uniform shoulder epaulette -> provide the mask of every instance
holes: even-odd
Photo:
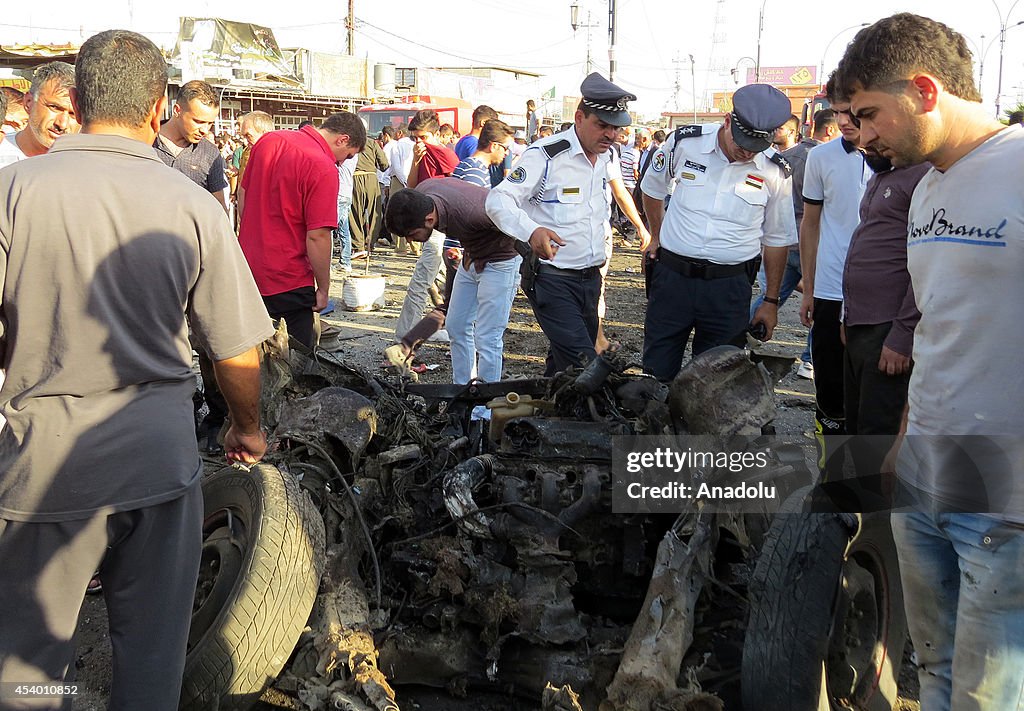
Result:
[[[674,133],[677,140],[683,138],[703,136],[703,125],[699,124],[694,124],[692,125],[685,125],[677,128]]]
[[[562,139],[543,146],[542,149],[547,155],[549,159],[553,158],[558,155],[570,149],[571,145],[567,139]]]
[[[775,151],[769,158],[770,161],[778,166],[786,178],[792,177],[793,170],[791,165],[787,159],[779,152]]]

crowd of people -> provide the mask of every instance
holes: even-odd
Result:
[[[888,455],[857,463],[897,488],[907,511],[891,517],[925,709],[1012,709],[1024,698],[1024,667],[1018,639],[1024,626],[1024,495],[1015,480],[1024,456],[1012,413],[1024,385],[1013,358],[992,358],[991,335],[1016,343],[1015,300],[1024,259],[1024,220],[1017,197],[1024,132],[994,120],[982,109],[964,36],[933,20],[903,12],[861,29],[825,87],[831,107],[816,113],[805,135],[787,97],[769,84],[738,88],[722,124],[696,124],[665,131],[629,130],[632,94],[595,73],[585,79],[572,123],[547,131],[529,104],[524,133],[480,105],[465,137],[427,110],[372,137],[355,114],[342,111],[294,130],[274,131],[271,117],[257,110],[240,118],[237,138],[209,139],[220,109],[217,93],[203,81],[186,82],[167,111],[165,59],[148,39],[125,30],[100,33],[83,44],[75,65],[43,64],[17,105],[0,93],[0,109],[11,129],[0,143],[0,320],[5,378],[0,397],[0,567],[0,609],[20,612],[0,615],[0,682],[49,682],[66,678],[81,595],[99,569],[110,615],[114,662],[111,709],[175,709],[199,558],[201,465],[195,448],[192,351],[199,353],[209,415],[200,428],[200,442],[221,430],[228,460],[254,464],[267,449],[259,420],[259,346],[280,320],[299,343],[316,346],[315,314],[328,309],[332,274],[348,273],[383,241],[417,259],[388,360],[405,367],[428,337],[449,341],[454,383],[502,379],[503,340],[514,295],[522,288],[549,343],[545,373],[581,366],[612,347],[600,328],[613,228],[642,251],[647,296],[642,365],[657,380],[672,381],[690,352],[772,338],[782,303],[798,292],[800,319],[810,330],[800,373],[814,379],[822,477],[837,477],[832,435],[878,435],[893,443]]]

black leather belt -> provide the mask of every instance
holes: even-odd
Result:
[[[585,279],[600,275],[600,271],[604,264],[581,269],[566,269],[555,267],[552,265],[541,263],[536,270],[538,274],[545,273],[565,277]]]
[[[756,275],[762,258],[759,256],[739,264],[718,264],[702,259],[697,259],[681,256],[660,246],[657,261],[683,276],[708,280],[729,277],[741,274],[749,275],[752,273]]]

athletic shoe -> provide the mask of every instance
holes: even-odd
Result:
[[[445,329],[441,329],[432,335],[427,339],[429,341],[443,343],[450,343],[450,338],[448,333]]]
[[[801,362],[796,374],[799,377],[807,379],[813,379],[814,375],[814,369],[811,362]]]

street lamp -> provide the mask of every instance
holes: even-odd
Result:
[[[825,83],[824,72],[824,64],[826,56],[833,42],[841,35],[851,30],[866,27],[870,24],[865,22],[845,28],[836,33],[828,42],[822,55],[820,63],[819,76],[819,83],[823,84]]]
[[[995,6],[1000,20],[1000,32],[999,36],[1000,44],[999,65],[997,87],[997,94],[995,100],[995,117],[998,121],[1001,111],[1001,105],[1002,83],[1005,41],[1005,35],[1008,28],[1007,21],[1020,0],[1015,1],[1006,14],[1005,19],[1002,15],[998,5],[995,0],[992,1]],[[1008,27],[1014,27],[1024,24],[1024,21],[1022,21]]]
[[[739,84],[739,72],[740,64],[745,60],[746,60],[757,66],[756,60],[748,56],[742,56],[737,62],[734,68],[731,69],[730,72],[735,84]],[[755,70],[755,82],[756,80],[756,69]]]
[[[585,28],[587,32],[586,48],[587,52],[586,67],[586,74],[589,75],[593,70],[593,64],[591,56],[591,29],[598,26],[597,22],[592,21],[591,16],[591,12],[587,9],[585,22],[580,22],[580,7],[578,2],[574,2],[570,7],[571,22],[571,26],[574,32],[581,28]]]

